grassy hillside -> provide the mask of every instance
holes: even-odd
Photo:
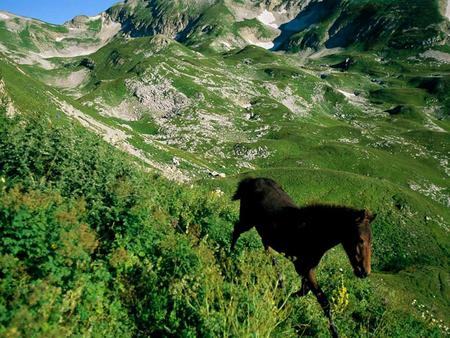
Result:
[[[286,280],[286,289],[277,288],[277,275],[254,232],[240,239],[236,253],[228,251],[232,223],[237,219],[237,206],[229,201],[235,180],[224,186],[225,194],[216,189],[175,185],[163,179],[144,172],[124,155],[80,127],[64,119],[53,122],[44,115],[24,115],[11,119],[2,110],[0,128],[0,201],[1,236],[0,333],[8,337],[81,335],[86,336],[215,336],[219,335],[248,336],[256,332],[261,335],[285,336],[327,334],[326,324],[314,297],[294,298],[289,295],[299,287],[299,279],[288,261],[282,260],[282,270]],[[373,277],[364,281],[354,278],[342,248],[333,249],[325,258],[319,273],[319,280],[331,296],[337,324],[342,334],[350,336],[435,336],[449,332],[443,321],[449,303],[445,296],[445,284],[448,279],[448,237],[429,219],[429,229],[421,228],[420,221],[410,222],[430,213],[435,207],[413,194],[374,180],[330,171],[304,171],[299,174],[291,170],[254,172],[253,174],[277,177],[298,202],[306,203],[314,196],[321,200],[340,201],[355,205],[367,205],[381,213],[375,225],[375,272]],[[350,186],[357,187],[362,194],[352,197]],[[344,190],[323,191],[326,186]],[[409,257],[413,252],[423,258]],[[405,268],[401,274],[392,273]]]
[[[117,39],[90,56],[67,60],[62,68],[66,72],[87,71],[86,82],[75,90],[81,109],[96,113],[117,129],[121,129],[132,135],[135,146],[170,165],[172,156],[179,157],[191,176],[204,176],[213,171],[235,174],[248,168],[262,168],[294,166],[327,168],[384,178],[405,184],[436,185],[446,194],[446,159],[445,142],[449,128],[445,90],[450,69],[448,65],[426,60],[408,60],[403,56],[391,56],[380,62],[381,55],[367,53],[349,52],[300,63],[297,56],[276,54],[254,46],[222,54],[201,54],[161,35],[128,40]],[[347,57],[353,59],[354,63],[347,72],[334,71],[330,66],[338,63]],[[26,68],[32,75],[44,78],[59,75],[59,70],[46,71]],[[433,145],[425,135],[432,135]],[[439,74],[431,81],[430,74]],[[394,165],[385,166],[386,160]]]
[[[337,326],[343,337],[435,337],[449,335],[450,179],[450,47],[445,43],[448,26],[436,1],[312,1],[296,18],[297,2],[196,1],[178,0],[174,2],[134,0],[116,6],[98,17],[79,17],[61,27],[2,14],[0,26],[0,68],[0,336],[17,337],[105,336],[264,337],[328,336],[327,324],[315,297],[293,298],[301,283],[290,262],[280,257],[286,288],[278,288],[277,275],[254,230],[239,239],[236,252],[229,251],[231,229],[238,216],[238,204],[229,200],[239,180],[248,176],[268,176],[278,181],[300,206],[321,201],[368,209],[379,214],[374,222],[373,273],[368,280],[356,280],[343,250],[339,246],[325,255],[318,272],[319,281],[332,301]],[[290,52],[274,52],[248,43],[270,43],[280,32],[273,27],[282,14],[290,18],[281,48]],[[271,12],[276,20],[268,25]],[[71,48],[80,44],[82,51]]]

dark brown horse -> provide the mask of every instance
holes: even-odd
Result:
[[[342,243],[357,277],[363,278],[369,276],[371,269],[371,222],[376,217],[366,210],[359,210],[347,207],[327,205],[315,205],[299,208],[275,181],[267,178],[248,178],[241,181],[232,200],[240,200],[240,219],[235,223],[232,239],[231,248],[233,249],[240,235],[255,226],[266,249],[271,248],[291,258],[298,274],[302,277],[302,286],[297,295],[302,296],[306,294],[311,290],[315,295],[329,321],[330,329],[333,337],[338,337],[337,330],[331,318],[330,303],[318,284],[315,275],[315,270],[325,252],[338,244]]]

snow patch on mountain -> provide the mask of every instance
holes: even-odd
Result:
[[[273,28],[278,29],[279,27],[279,25],[275,23],[276,21],[276,19],[272,12],[270,12],[265,9],[257,18],[260,22]]]
[[[0,13],[0,19],[4,19],[5,20],[10,19],[10,16],[5,13],[1,12]]]
[[[264,48],[269,50],[270,49],[274,47],[274,43],[272,42],[263,42],[261,41],[253,42],[250,40],[249,42],[254,45]]]

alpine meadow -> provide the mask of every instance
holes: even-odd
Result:
[[[96,16],[78,16],[60,26],[0,9],[0,337],[309,337],[395,337],[449,337],[450,326],[450,0],[124,0]],[[361,212],[371,230],[371,264],[358,279],[347,247],[339,245],[325,252],[315,273],[323,293],[309,292],[296,270],[303,260],[266,247],[275,242],[256,227],[234,239],[234,225],[243,223],[241,202],[233,200],[238,185],[262,177],[279,185],[295,212],[284,214],[283,223],[302,222],[296,218],[302,210],[320,210],[313,219],[331,219],[330,210]],[[328,298],[333,330],[321,306],[322,294]],[[267,215],[254,208],[255,222]],[[310,247],[320,239],[311,237]]]

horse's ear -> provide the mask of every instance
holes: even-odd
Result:
[[[365,218],[370,222],[368,223],[374,222],[372,221],[376,218],[377,214],[375,213],[371,213],[370,211],[366,210],[365,211]]]
[[[355,220],[356,224],[358,224],[358,225],[362,223],[363,223],[363,222],[366,217],[366,210],[360,210],[358,213],[358,215]]]

